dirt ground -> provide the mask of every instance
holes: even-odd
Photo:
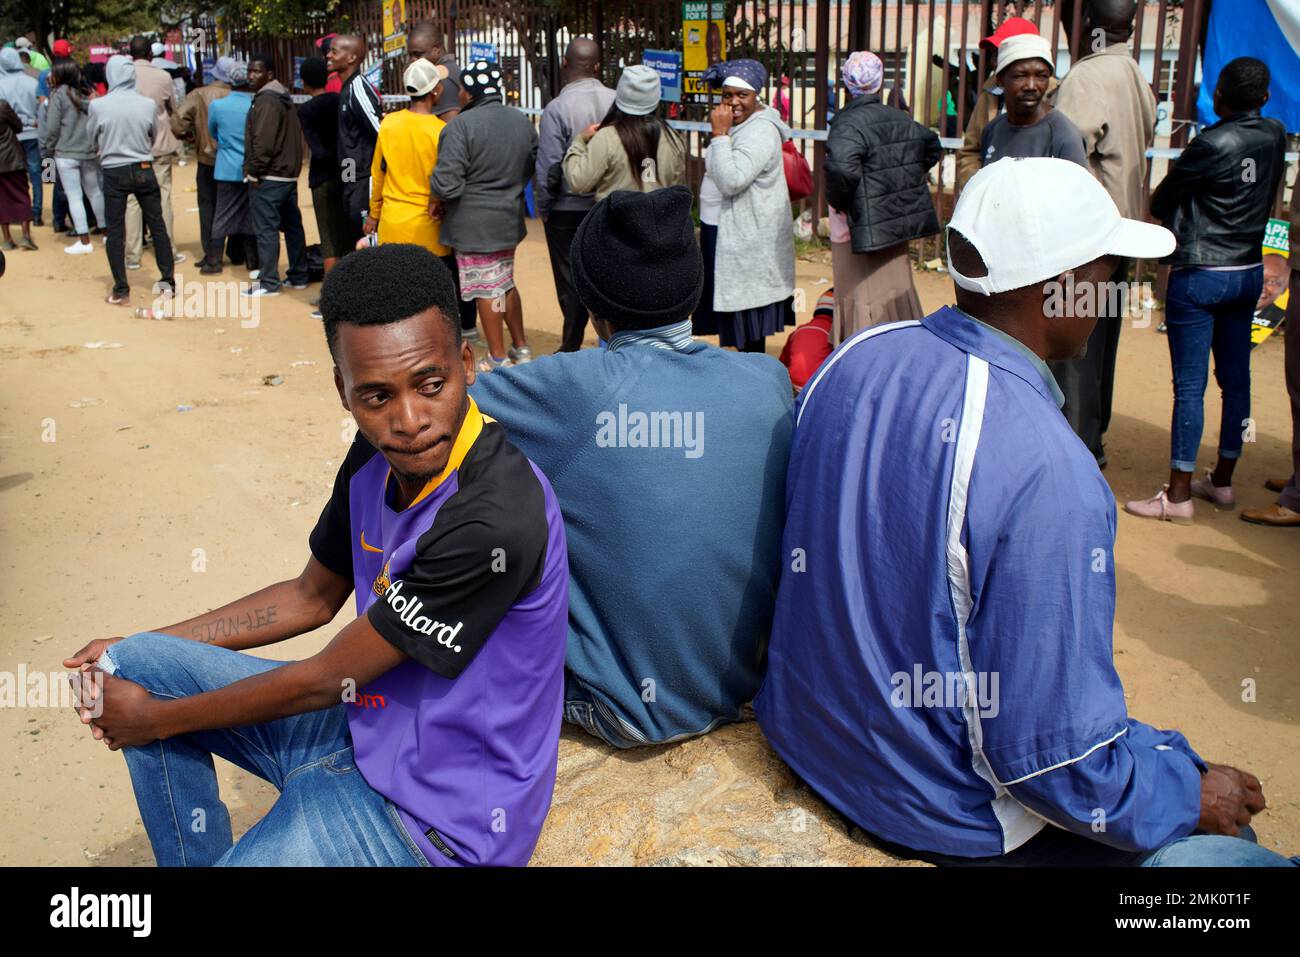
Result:
[[[57,672],[62,658],[93,638],[163,626],[298,572],[307,557],[306,537],[327,497],[347,440],[347,417],[335,395],[324,337],[307,304],[320,287],[263,301],[255,327],[230,312],[154,322],[102,303],[111,283],[105,256],[66,257],[63,238],[37,228],[38,252],[11,252],[0,288],[0,526],[5,571],[0,584],[0,672]],[[1300,651],[1297,632],[1300,531],[1255,527],[1199,503],[1195,527],[1179,527],[1118,516],[1116,658],[1133,715],[1160,726],[1180,728],[1203,756],[1251,769],[1263,780],[1270,808],[1254,822],[1265,846],[1300,854]],[[122,757],[92,740],[70,711],[52,707],[0,707],[1,864],[152,864]],[[1166,467],[1171,396],[1168,354],[1154,318],[1149,327],[1124,329],[1106,476],[1119,501],[1154,493]],[[1246,508],[1271,501],[1262,481],[1288,473],[1290,424],[1282,375],[1283,343],[1275,336],[1253,353],[1256,436],[1238,470],[1238,496]],[[540,224],[532,221],[516,267],[532,346],[539,355],[557,347],[560,318]],[[175,170],[174,208],[185,284],[197,280],[198,226],[193,164]],[[224,791],[239,834],[271,805],[271,787],[219,761]],[[303,657],[320,647],[350,612],[349,602],[335,626],[263,651],[270,657]],[[830,280],[830,263],[799,262],[807,316]],[[952,300],[946,276],[922,272],[916,281],[927,310]],[[147,250],[144,268],[131,274],[136,306],[148,306],[155,268]],[[316,234],[304,181],[298,192],[310,242]],[[1206,400],[1206,422],[1217,425],[1220,400],[1212,393]],[[1215,435],[1211,427],[1200,461],[1210,465]],[[245,270],[228,267],[221,281],[244,280]]]

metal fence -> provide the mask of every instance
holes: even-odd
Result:
[[[991,70],[991,53],[979,45],[1007,16],[1023,16],[1035,22],[1056,49],[1058,75],[1088,46],[1082,30],[1082,0],[810,0],[804,2],[726,0],[727,57],[744,56],[761,60],[770,72],[764,99],[772,104],[783,91],[797,143],[817,173],[823,162],[825,130],[845,97],[838,79],[842,62],[853,49],[869,49],[881,56],[886,68],[885,93],[924,124],[938,130],[950,155],[959,143],[978,92]],[[602,42],[605,83],[615,84],[621,67],[639,62],[645,49],[682,49],[682,3],[678,0],[570,0],[558,3],[533,0],[407,0],[407,23],[430,20],[448,39],[448,48],[464,63],[476,43],[492,43],[508,77],[508,95],[514,104],[535,115],[564,83],[558,69],[565,44],[574,36],[591,36]],[[1138,4],[1132,53],[1155,93],[1163,116],[1156,147],[1176,149],[1184,144],[1195,121],[1198,53],[1212,0],[1144,0]],[[381,4],[375,0],[344,0],[327,23],[322,17],[277,37],[254,36],[232,24],[224,38],[228,50],[245,54],[255,49],[275,55],[279,76],[291,75],[293,57],[313,54],[313,39],[327,32],[355,32],[366,38],[370,51],[369,68],[380,60],[382,45]],[[691,158],[688,170],[695,185],[702,174],[706,106],[670,106],[668,115],[685,126]],[[947,220],[955,200],[953,161],[949,157],[938,166],[934,192],[941,219]],[[382,65],[383,92],[398,94],[403,56]],[[821,175],[815,175],[816,192],[805,203],[819,220],[827,212]],[[1163,178],[1169,154],[1157,150],[1148,172],[1147,187]],[[938,254],[937,239],[917,250],[921,257]],[[215,37],[215,22],[197,24]]]

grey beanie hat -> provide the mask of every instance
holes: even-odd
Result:
[[[650,114],[657,109],[660,99],[660,82],[658,73],[653,68],[639,64],[626,67],[621,74],[617,87],[615,105],[625,114],[640,116]]]

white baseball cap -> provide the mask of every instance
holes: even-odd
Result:
[[[1003,39],[999,45],[995,73],[999,73],[1015,62],[1027,59],[1044,59],[1054,71],[1053,51],[1051,44],[1042,36],[1036,33],[1014,35]]]
[[[989,295],[1014,290],[1046,281],[1106,255],[1154,260],[1170,254],[1177,244],[1174,235],[1164,227],[1122,217],[1110,196],[1086,168],[1070,161],[1053,158],[1004,158],[981,169],[964,187],[949,224],[949,230],[956,230],[977,250],[988,271],[984,277],[965,277],[954,268],[949,248],[948,267],[954,282],[961,288]]]
[[[413,96],[422,96],[434,90],[437,84],[448,77],[448,69],[444,66],[435,64],[423,58],[411,62],[404,72],[403,80],[406,92]]]

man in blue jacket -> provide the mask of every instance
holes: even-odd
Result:
[[[783,485],[791,431],[791,390],[784,368],[772,357],[726,351],[692,339],[690,317],[703,287],[703,262],[690,217],[691,191],[680,186],[647,193],[617,191],[593,208],[574,238],[571,257],[575,285],[607,347],[549,356],[479,377],[470,392],[483,411],[499,420],[510,438],[551,480],[564,516],[570,563],[569,633],[566,660],[565,718],[619,748],[701,735],[723,722],[737,720],[758,687],[779,572]]]
[[[1082,166],[1061,159],[1031,158],[992,163],[968,182],[950,224],[948,249],[958,302],[924,318],[865,329],[833,352],[801,395],[787,481],[783,568],[765,679],[754,706],[764,732],[785,761],[830,803],[896,853],[944,864],[1131,864],[1196,831],[1235,836],[1265,804],[1259,783],[1251,774],[1202,760],[1179,732],[1156,729],[1130,717],[1113,660],[1115,502],[1091,455],[1060,413],[1062,396],[1045,361],[1073,358],[1083,349],[1096,320],[1096,291],[1114,271],[1115,257],[1159,258],[1173,250],[1173,236],[1161,227],[1122,218],[1106,191]],[[1217,863],[1273,854],[1239,840],[1211,853]]]

